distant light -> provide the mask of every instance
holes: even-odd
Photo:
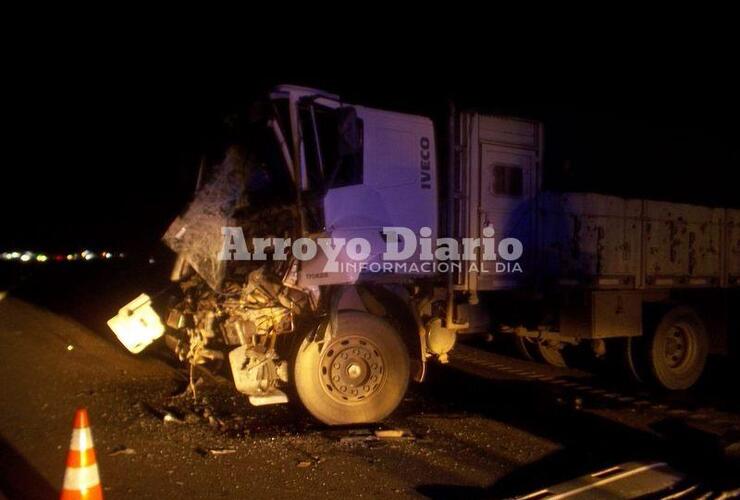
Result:
[[[29,262],[32,258],[33,256],[34,255],[29,252],[27,252],[21,255],[20,256],[20,260],[23,262]]]
[[[8,252],[4,252],[2,255],[3,259],[8,260],[13,260],[12,253]]]
[[[38,254],[35,259],[39,262],[43,262],[41,263],[48,261],[48,257],[46,255],[42,254]]]
[[[76,260],[80,257],[79,256],[78,254],[68,254],[66,257],[67,260],[70,261]]]
[[[89,250],[83,250],[81,253],[82,257],[84,257],[88,254],[91,253]]]
[[[105,259],[109,259],[113,256],[112,253],[105,251],[107,252],[103,252],[102,255]]]
[[[119,258],[124,258],[126,257],[125,253],[121,252],[120,254],[119,252]]]
[[[57,262],[61,262],[65,260],[65,256],[63,255],[56,255],[54,258],[55,261]]]
[[[96,255],[92,252],[85,252],[87,253],[83,253],[83,255],[84,259],[88,261],[96,258]]]
[[[69,352],[70,351],[74,350],[74,345],[70,344],[68,344],[66,348]]]
[[[148,260],[149,264],[155,264],[156,262],[154,258],[152,257],[151,256]]]

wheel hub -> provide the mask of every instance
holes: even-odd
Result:
[[[320,374],[322,382],[322,386],[329,396],[338,401],[343,403],[360,401],[369,397],[379,390],[385,379],[385,373],[384,360],[377,347],[364,337],[342,337],[331,342],[322,355],[320,366]]]
[[[671,368],[677,368],[683,364],[686,360],[688,355],[688,348],[689,340],[685,331],[679,327],[674,327],[669,333],[666,339],[665,348],[665,354],[668,364]]]

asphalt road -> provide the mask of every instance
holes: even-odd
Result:
[[[124,300],[102,307],[99,290],[58,300],[50,309],[10,295],[0,302],[0,405],[0,488],[7,497],[52,498],[61,486],[74,409],[85,405],[89,410],[103,487],[107,498],[366,497],[509,497],[618,463],[639,460],[663,460],[690,476],[727,489],[740,475],[732,446],[737,431],[732,420],[717,430],[699,418],[693,423],[685,413],[670,413],[672,400],[664,404],[647,394],[651,409],[630,404],[608,404],[608,398],[544,379],[538,368],[496,368],[496,356],[478,363],[464,347],[449,366],[433,366],[424,385],[414,385],[399,410],[382,425],[353,428],[326,428],[290,405],[253,408],[226,383],[204,376],[195,401],[181,394],[187,382],[181,371],[156,349],[142,356],[129,355],[100,324]],[[396,440],[366,439],[368,433],[383,427],[407,430],[411,438]],[[581,381],[586,388],[594,384],[589,374],[553,371],[553,377]],[[723,414],[734,416],[735,406],[722,407]],[[692,409],[690,400],[675,403]]]

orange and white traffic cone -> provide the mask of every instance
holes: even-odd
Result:
[[[87,411],[84,407],[76,410],[73,425],[73,431],[61,495],[61,500],[98,500],[103,498],[94,448]]]

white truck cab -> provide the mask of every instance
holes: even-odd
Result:
[[[288,112],[281,126],[283,136],[295,137],[297,142],[293,147],[300,169],[294,169],[304,192],[316,189],[316,184],[323,184],[323,227],[314,229],[323,230],[328,237],[349,239],[360,236],[371,243],[372,251],[367,263],[379,262],[385,246],[383,228],[403,226],[418,235],[422,228],[430,228],[429,238],[437,238],[439,205],[435,135],[432,120],[426,117],[352,105],[341,101],[339,97],[316,89],[287,85],[274,88],[270,98]],[[306,264],[302,272],[303,282],[318,285],[352,282],[358,278],[358,273],[320,273],[324,263],[320,255],[315,262]],[[343,133],[337,149],[347,149],[346,156],[332,151],[338,145],[330,138],[338,127]]]

